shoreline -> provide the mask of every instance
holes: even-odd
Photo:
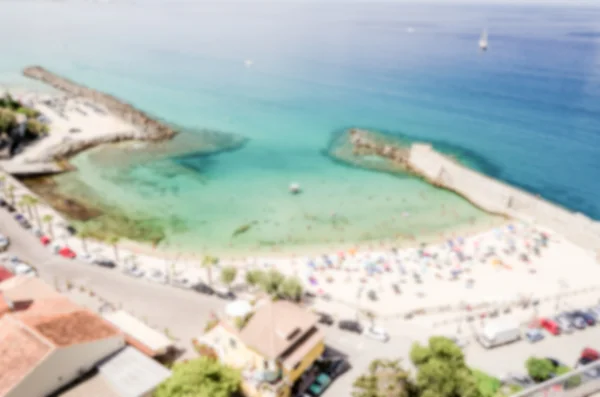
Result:
[[[300,259],[306,257],[319,257],[323,255],[335,254],[337,252],[354,252],[359,253],[417,248],[422,244],[433,245],[441,243],[450,239],[454,240],[459,237],[470,237],[488,232],[494,229],[514,223],[514,220],[499,218],[482,224],[457,226],[442,232],[411,238],[363,241],[343,244],[331,244],[296,246],[288,246],[279,250],[262,250],[254,248],[232,250],[225,248],[210,250],[204,253],[180,250],[155,248],[148,243],[126,240],[119,244],[123,247],[141,254],[156,256],[165,259],[171,259],[175,258],[195,260],[200,259],[205,255],[216,256],[226,261],[231,260],[236,261],[249,258],[260,257],[278,259]]]

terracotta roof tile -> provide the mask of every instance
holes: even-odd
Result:
[[[34,368],[53,350],[52,346],[26,327],[11,315],[6,315],[0,321],[0,369],[0,395],[4,395],[13,387],[22,380],[22,378]]]
[[[312,313],[288,301],[278,301],[274,302],[269,302],[258,308],[245,327],[241,330],[240,335],[245,344],[253,348],[266,357],[273,359],[277,358],[281,355],[297,341],[309,330],[317,324],[318,318]]]
[[[32,318],[24,319],[25,323],[30,326],[57,346],[62,347],[107,338],[122,334],[119,330],[103,319],[99,316],[87,310],[81,310],[73,312],[42,317],[36,316]]]

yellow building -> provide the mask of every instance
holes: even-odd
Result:
[[[244,393],[250,397],[290,397],[294,383],[311,384],[311,375],[314,371],[307,372],[324,352],[324,334],[317,326],[318,318],[312,313],[290,302],[284,301],[271,302],[269,301],[258,307],[246,324],[239,328],[227,321],[221,321],[198,341],[213,347],[221,361],[242,371]]]

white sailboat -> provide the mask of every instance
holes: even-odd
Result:
[[[488,30],[484,29],[480,37],[479,44],[480,49],[483,51],[487,50],[488,46],[488,36],[487,31]]]

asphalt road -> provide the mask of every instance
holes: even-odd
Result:
[[[205,324],[212,311],[220,312],[226,303],[218,298],[204,295],[192,291],[154,283],[123,274],[120,270],[103,268],[80,261],[67,259],[51,253],[49,249],[41,245],[38,240],[31,232],[24,229],[4,210],[0,210],[0,232],[8,236],[11,242],[8,252],[12,253],[36,267],[41,278],[52,285],[64,285],[67,280],[77,286],[83,285],[88,290],[94,291],[97,296],[130,312],[162,331],[166,328],[179,340],[177,344],[187,349],[191,349],[191,338],[202,334]]]
[[[191,338],[202,334],[206,322],[212,312],[221,312],[227,302],[215,297],[206,296],[195,292],[158,284],[128,276],[117,269],[106,269],[75,260],[66,259],[55,255],[41,245],[32,233],[20,227],[5,210],[0,210],[0,232],[10,237],[11,243],[9,251],[36,266],[41,278],[52,284],[64,285],[67,280],[78,286],[82,285],[107,301],[118,305],[162,331],[167,327],[170,334],[176,337],[178,346],[188,349],[188,357],[195,355],[191,349]],[[468,363],[473,367],[481,369],[496,376],[501,376],[509,372],[524,372],[524,362],[529,356],[554,357],[569,365],[573,365],[583,347],[600,348],[600,325],[570,334],[557,337],[547,336],[545,340],[532,345],[525,341],[487,351],[472,341],[465,351]],[[336,327],[323,327],[326,335],[326,343],[348,356],[353,369],[334,382],[326,392],[326,396],[349,395],[354,378],[364,372],[371,360],[378,358],[402,358],[405,367],[410,368],[409,353],[412,343],[427,336],[422,330],[405,322],[384,323],[392,339],[387,344],[340,330]]]

